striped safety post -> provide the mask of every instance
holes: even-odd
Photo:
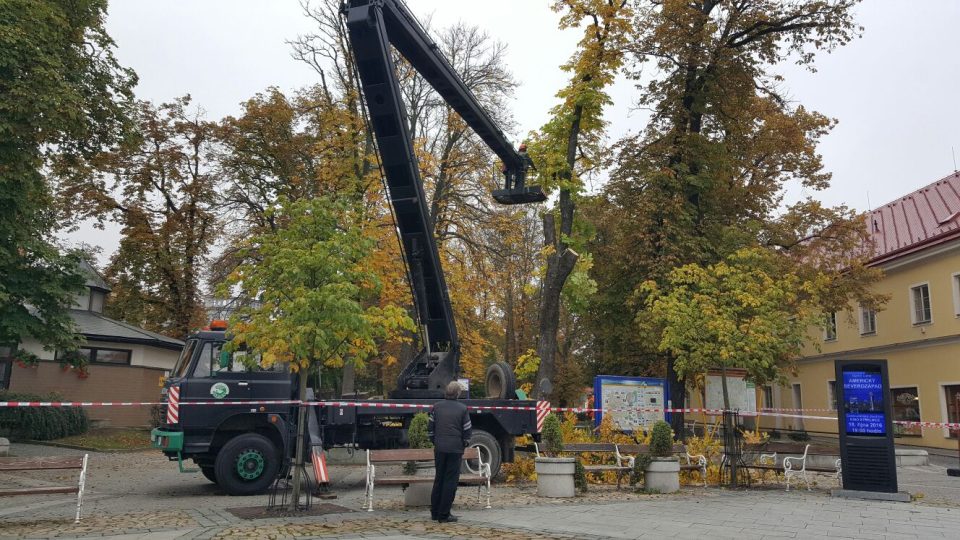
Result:
[[[311,456],[316,481],[319,486],[330,483],[325,456],[322,447],[318,446],[314,446],[312,449]]]
[[[539,434],[542,432],[545,419],[551,411],[551,407],[549,401],[538,401],[536,407],[537,422],[537,426],[536,430]]]
[[[167,412],[167,424],[177,424],[179,420],[179,386],[171,386],[168,391]]]

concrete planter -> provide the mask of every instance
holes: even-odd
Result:
[[[538,496],[556,498],[567,498],[575,496],[575,486],[574,479],[576,458],[556,458],[540,457],[535,459],[535,469],[537,474]]]
[[[650,491],[655,491],[661,493],[673,493],[678,491],[680,486],[679,481],[679,475],[680,469],[679,460],[674,457],[654,457],[645,470],[644,479],[645,488]]]
[[[411,483],[404,492],[404,505],[407,507],[422,507],[431,505],[432,482]],[[435,476],[435,464],[429,463],[417,463],[415,476],[428,476],[432,478]]]

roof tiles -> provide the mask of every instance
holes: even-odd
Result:
[[[868,213],[868,224],[875,248],[874,260],[887,259],[901,252],[910,252],[926,244],[960,232],[960,173],[954,173],[946,177],[878,208]]]

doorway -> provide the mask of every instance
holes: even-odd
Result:
[[[800,383],[794,383],[792,386],[793,408],[797,409],[794,414],[801,415],[803,407],[801,387]],[[799,431],[803,431],[805,430],[803,418],[795,418],[795,430]]]

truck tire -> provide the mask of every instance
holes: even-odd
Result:
[[[280,464],[279,453],[272,442],[261,434],[247,433],[231,438],[219,451],[215,463],[215,475],[219,485],[230,495],[252,495],[265,491],[277,477]]]
[[[215,474],[215,468],[212,466],[201,466],[200,470],[203,476],[211,482],[215,484],[218,484]]]
[[[497,439],[487,432],[482,430],[474,429],[469,444],[470,447],[478,447],[483,461],[490,464],[491,476],[495,477],[498,475],[501,463],[501,450]],[[468,460],[463,462],[462,472],[470,474],[479,474],[479,466],[475,460]]]
[[[497,362],[487,368],[485,378],[485,386],[487,394],[487,398],[494,399],[516,399],[516,379],[513,371],[509,364],[505,362]]]

